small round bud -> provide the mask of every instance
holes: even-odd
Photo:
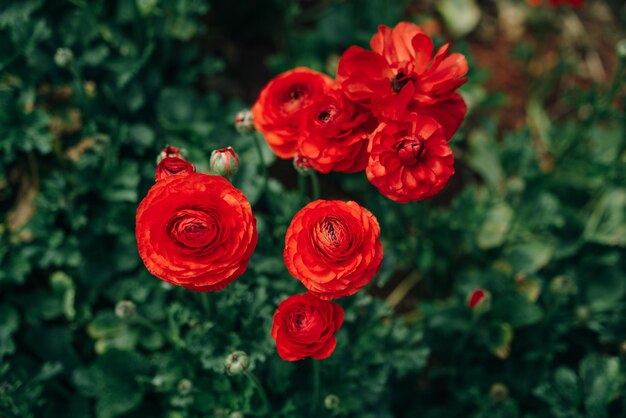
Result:
[[[620,346],[620,350],[622,354],[626,355],[626,341],[623,341]]]
[[[623,40],[618,41],[616,45],[616,52],[619,59],[623,61],[626,61],[626,39],[621,39]]]
[[[244,414],[242,412],[238,411],[233,411],[235,412],[231,412],[231,415],[230,413],[229,418],[243,418],[244,416]]]
[[[181,379],[178,384],[177,388],[179,393],[184,396],[189,394],[193,388],[193,386],[192,382],[188,379]]]
[[[62,68],[68,67],[72,62],[74,57],[73,53],[70,49],[66,48],[58,48],[54,56],[54,61],[56,65]]]
[[[500,383],[496,383],[491,386],[490,391],[490,395],[493,400],[497,402],[502,402],[508,398],[509,391],[507,387],[504,384]]]
[[[309,159],[300,155],[301,154],[295,154],[294,158],[293,159],[293,165],[297,172],[304,175],[305,174],[309,174],[313,169],[312,164],[311,164]]]
[[[487,291],[483,289],[479,288],[473,291],[469,296],[467,300],[467,304],[470,309],[478,313],[483,313],[489,310],[491,303],[491,294]]]
[[[241,351],[236,351],[228,355],[224,363],[228,374],[232,375],[236,375],[244,373],[248,369],[250,361],[248,356],[245,352]]]
[[[212,174],[222,176],[228,179],[237,173],[239,169],[239,165],[240,161],[238,156],[232,147],[223,148],[215,150],[211,153],[210,160],[210,170]]]
[[[172,146],[167,145],[159,154],[156,161],[157,165],[164,159],[168,157],[175,157],[184,159],[184,157],[185,151]]]
[[[226,418],[227,414],[227,412],[225,409],[221,408],[216,408],[214,411],[214,417],[217,418]]]
[[[134,316],[136,312],[136,308],[135,304],[131,301],[127,300],[122,300],[117,303],[115,309],[115,314],[118,318],[123,319],[129,319]]]
[[[177,157],[166,157],[158,164],[155,176],[155,180],[158,181],[170,176],[179,175],[183,175],[195,172],[195,167],[190,163],[181,158]]]
[[[254,132],[255,128],[253,122],[253,118],[252,113],[248,110],[243,110],[238,112],[236,116],[234,121],[236,130],[241,134],[249,134]]]
[[[578,306],[576,309],[576,316],[578,320],[579,321],[584,323],[588,321],[591,317],[591,311],[589,307],[587,306]]]
[[[330,394],[325,397],[324,401],[324,405],[326,409],[331,410],[336,410],[339,406],[340,402],[340,398],[336,395],[332,394]]]
[[[572,279],[566,276],[556,276],[552,281],[550,285],[550,291],[555,294],[559,296],[568,296],[576,293],[577,289],[576,285]]]

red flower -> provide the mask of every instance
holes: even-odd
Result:
[[[437,194],[447,183],[454,171],[454,159],[450,148],[439,124],[430,118],[410,113],[400,122],[382,123],[372,135],[369,149],[370,157],[366,171],[367,176],[371,183],[377,187],[382,194],[399,203],[405,203],[410,201],[427,199]]]
[[[257,243],[256,223],[249,203],[243,194],[222,177],[195,173],[182,176],[172,176],[156,182],[138,207],[136,217],[136,237],[140,256],[149,271],[164,281],[196,291],[204,292],[222,289],[244,272]]]
[[[289,297],[280,303],[274,315],[271,333],[272,338],[276,341],[277,352],[282,359],[289,361],[294,361],[309,357],[316,359],[323,359],[329,357],[336,347],[336,339],[333,334],[342,326],[344,318],[344,312],[340,305],[332,302],[319,299],[309,293],[305,293]]]
[[[413,102],[421,106],[433,106],[450,98],[458,87],[465,83],[466,78],[461,78],[469,71],[465,56],[457,53],[447,55],[449,44],[442,45],[433,57],[433,42],[419,26],[401,21],[394,29],[380,25],[377,33],[372,38],[370,44],[372,52],[359,47],[350,47],[341,57],[338,65],[337,80],[346,94],[350,99],[370,108],[374,115],[399,120]],[[465,113],[455,111],[454,114]]]
[[[308,204],[295,215],[286,233],[285,241],[284,260],[289,271],[296,278],[313,294],[323,299],[330,299],[354,294],[367,284],[379,269],[382,261],[383,251],[379,239],[380,229],[376,218],[366,209],[353,202],[317,200]]]
[[[321,73],[303,67],[299,67],[281,74],[269,82],[261,92],[252,109],[254,127],[262,133],[271,149],[281,158],[292,158],[297,148],[303,112],[331,85],[332,81],[329,77]]]
[[[562,5],[568,5],[575,8],[579,8],[583,6],[585,0],[549,0],[548,2],[550,7],[558,7]],[[534,7],[540,6],[543,2],[543,0],[527,0],[528,4]]]
[[[478,305],[486,298],[487,294],[485,290],[478,288],[480,289],[477,289],[472,292],[468,301],[468,306],[470,309],[474,309]]]
[[[194,166],[190,163],[178,157],[165,157],[158,164],[155,177],[157,181],[161,180],[168,177],[178,175],[185,175],[190,173],[195,172]]]
[[[320,96],[316,100],[309,108],[304,116],[303,131],[299,141],[298,152],[307,159],[316,170],[326,174],[331,171],[354,172],[363,170],[367,163],[367,150],[368,136],[375,128],[377,124],[368,111],[348,100],[340,89],[333,89]]]

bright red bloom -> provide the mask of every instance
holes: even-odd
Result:
[[[262,133],[271,149],[280,157],[285,159],[293,157],[297,148],[303,114],[332,83],[330,77],[304,67],[300,67],[281,74],[274,78],[264,87],[252,109],[254,127]]]
[[[157,181],[161,180],[168,177],[178,175],[185,175],[191,173],[195,171],[194,165],[189,162],[179,157],[173,157],[169,156],[162,159],[158,164],[155,177]]]
[[[480,289],[477,289],[472,292],[468,301],[468,306],[471,310],[472,309],[476,308],[487,296],[487,294],[485,290],[478,288]]]
[[[309,357],[316,359],[323,359],[329,357],[336,347],[336,339],[334,334],[342,325],[344,318],[344,312],[340,305],[333,302],[322,300],[308,293],[288,297],[280,303],[274,315],[271,333],[272,338],[276,341],[277,352],[282,359],[289,361],[294,361]]]
[[[427,199],[437,194],[447,183],[454,172],[454,159],[451,150],[439,124],[434,119],[411,113],[406,115],[402,121],[387,123],[383,121],[372,135],[369,149],[370,156],[366,172],[367,176],[371,183],[377,187],[382,194],[399,203],[405,203],[410,201]]]
[[[372,213],[354,202],[317,200],[308,204],[295,215],[287,231],[285,239],[284,260],[289,271],[296,278],[314,295],[323,299],[329,299],[352,295],[368,284],[380,267],[383,255],[382,245],[379,240],[380,230],[378,222]]]
[[[370,43],[372,51],[354,46],[345,51],[338,64],[337,79],[345,93],[350,99],[370,108],[374,115],[396,120],[402,116],[413,102],[420,106],[433,106],[450,99],[457,88],[466,82],[467,78],[462,78],[468,71],[467,61],[463,55],[456,53],[448,55],[449,44],[445,44],[433,55],[434,46],[432,41],[419,26],[402,21],[393,29],[380,25],[377,33],[373,36]]]
[[[567,5],[576,8],[581,8],[584,4],[584,0],[549,0],[548,3],[550,7],[558,7],[562,5]],[[543,0],[527,0],[528,4],[534,7],[540,6],[543,2]]]
[[[195,173],[191,173],[184,176],[171,176],[156,182],[139,205],[136,216],[136,236],[139,254],[147,268],[152,274],[169,283],[200,292],[220,290],[229,284],[244,272],[257,243],[256,222],[249,203],[243,194],[222,177]]]
[[[319,96],[309,108],[305,114],[302,132],[298,146],[298,152],[309,161],[316,170],[323,173],[327,173],[331,171],[354,172],[363,170],[367,163],[367,151],[368,137],[378,124],[370,112],[347,99],[340,89],[331,89],[324,95]]]

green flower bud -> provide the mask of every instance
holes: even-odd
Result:
[[[185,150],[176,148],[172,146],[166,145],[164,149],[161,151],[157,157],[156,162],[157,165],[163,160],[168,157],[175,157],[180,158],[184,160],[185,159],[184,154],[186,154]]]
[[[244,414],[242,412],[238,411],[233,411],[229,416],[229,418],[243,418],[244,416]]]
[[[616,52],[619,59],[623,61],[626,61],[626,39],[621,39],[623,40],[618,41],[616,45]]]
[[[331,410],[336,410],[339,406],[340,402],[340,398],[336,395],[332,394],[330,394],[325,397],[324,401],[324,405],[326,409]]]
[[[587,306],[578,306],[576,309],[576,316],[579,321],[583,323],[587,322],[591,317],[591,311],[589,307]]]
[[[508,398],[509,392],[508,387],[501,383],[496,383],[491,386],[490,391],[490,395],[493,400],[497,402],[502,402]]]
[[[235,118],[235,127],[237,131],[241,134],[249,134],[254,132],[255,130],[252,113],[248,110],[243,110],[238,112]]]
[[[298,154],[295,154],[294,158],[293,159],[293,165],[297,172],[303,175],[305,174],[309,174],[313,169],[312,165],[309,160],[309,159]]]
[[[115,314],[118,318],[123,319],[129,319],[134,316],[136,312],[136,308],[135,304],[131,301],[127,300],[122,300],[117,303],[115,309]]]
[[[228,147],[212,151],[210,158],[210,170],[212,174],[222,176],[228,179],[237,173],[239,169],[239,158],[232,147]]]
[[[236,375],[244,373],[248,369],[250,361],[248,356],[245,352],[241,351],[235,351],[227,356],[224,364],[229,375]]]
[[[68,67],[73,61],[74,57],[73,53],[70,49],[66,48],[58,48],[54,56],[54,61],[56,65],[62,68]]]
[[[193,383],[188,379],[181,379],[178,384],[177,388],[179,393],[184,396],[189,394],[193,388]]]

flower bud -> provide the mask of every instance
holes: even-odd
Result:
[[[245,352],[241,351],[236,351],[230,354],[229,354],[224,363],[227,371],[229,375],[236,375],[244,373],[248,369],[250,361],[248,356]]]
[[[577,287],[573,280],[566,276],[556,276],[552,281],[550,285],[550,291],[555,294],[559,296],[567,296],[575,294],[577,291]]]
[[[56,65],[62,68],[69,67],[72,62],[74,58],[73,52],[67,48],[58,48],[54,56],[54,61]]]
[[[221,408],[216,408],[214,411],[214,417],[217,418],[226,418],[227,411],[225,409]]]
[[[233,411],[235,412],[231,412],[231,415],[230,413],[229,418],[243,418],[244,416],[242,412],[238,411]]]
[[[181,379],[178,384],[177,388],[179,393],[184,396],[189,394],[193,388],[193,383],[188,379]]]
[[[591,317],[591,311],[589,307],[587,306],[578,306],[576,309],[576,316],[578,320],[579,321],[583,323],[588,322]]]
[[[155,177],[156,181],[175,175],[183,175],[195,172],[195,167],[190,163],[178,157],[166,157],[158,164]]]
[[[301,154],[295,154],[294,158],[293,159],[293,165],[297,172],[304,175],[305,174],[309,174],[313,169],[312,164],[311,164],[309,159],[300,155]]]
[[[243,110],[238,112],[235,118],[235,127],[237,131],[241,134],[249,134],[254,132],[255,128],[253,122],[253,118],[252,113],[248,110]]]
[[[339,407],[340,401],[340,400],[338,396],[333,394],[330,394],[325,397],[324,401],[324,405],[326,409],[331,410],[335,410]]]
[[[177,157],[183,159],[184,159],[184,157],[185,151],[172,146],[167,145],[162,151],[161,151],[157,157],[156,161],[157,165],[164,159],[168,157]]]
[[[134,316],[136,312],[136,308],[135,304],[131,301],[127,300],[122,300],[117,303],[115,309],[115,314],[118,318],[123,319],[129,319]]]
[[[508,398],[509,391],[507,387],[504,384],[500,383],[496,383],[491,386],[490,391],[490,395],[493,400],[497,402],[502,402]]]
[[[226,148],[219,149],[212,151],[210,158],[210,170],[212,174],[222,176],[228,179],[237,173],[239,169],[239,158],[238,156],[231,146]]]
[[[620,346],[620,350],[622,354],[626,355],[626,341],[623,341]]]
[[[618,58],[623,61],[626,61],[626,39],[621,39],[623,40],[618,41],[616,45],[616,50]]]
[[[486,312],[490,307],[491,296],[489,292],[483,289],[479,288],[476,289],[469,295],[467,303],[469,308],[474,311],[480,313]]]

